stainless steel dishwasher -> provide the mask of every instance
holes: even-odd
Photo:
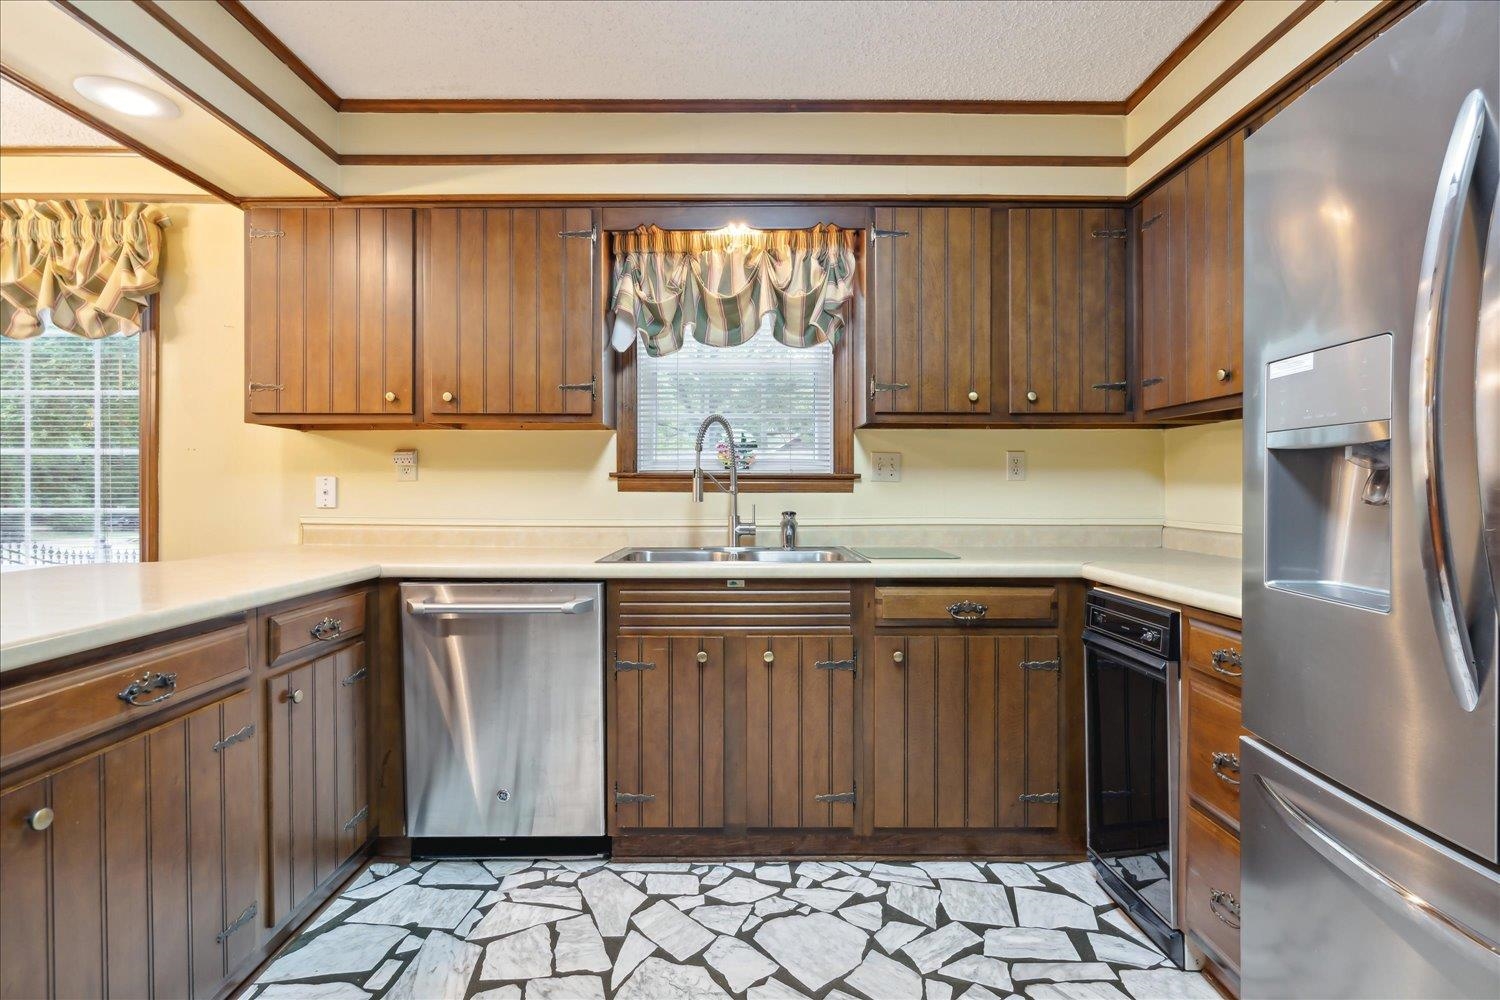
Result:
[[[604,800],[602,587],[596,583],[410,583],[401,585],[408,836],[415,838],[601,838],[605,832]]]

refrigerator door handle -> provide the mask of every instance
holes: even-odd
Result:
[[[1492,213],[1484,262],[1476,353],[1476,391],[1475,412],[1480,498],[1481,527],[1488,559],[1492,593],[1500,592],[1500,440],[1496,437],[1500,426],[1500,213]],[[1497,184],[1494,204],[1500,204],[1500,184]]]
[[[1449,535],[1442,469],[1441,424],[1437,410],[1441,389],[1441,352],[1450,279],[1462,229],[1462,221],[1487,131],[1494,130],[1482,91],[1474,90],[1463,101],[1452,132],[1438,180],[1424,248],[1415,316],[1410,397],[1410,426],[1413,480],[1422,561],[1428,578],[1428,596],[1446,672],[1460,706],[1470,713],[1478,706],[1481,672],[1457,589],[1454,555]],[[1495,139],[1490,136],[1488,155],[1494,157]],[[1482,184],[1494,181],[1491,177],[1481,179]]]
[[[1384,872],[1338,840],[1262,775],[1255,775],[1258,788],[1282,820],[1299,838],[1342,873],[1364,889],[1374,898],[1405,917],[1415,914],[1424,919],[1426,925],[1440,931],[1445,939],[1467,950],[1477,945],[1492,955],[1500,956],[1500,945],[1443,911]]]

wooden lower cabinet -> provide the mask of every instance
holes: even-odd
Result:
[[[116,996],[209,997],[238,972],[258,945],[258,772],[259,740],[249,693],[240,692],[0,794],[0,899],[0,998]]]

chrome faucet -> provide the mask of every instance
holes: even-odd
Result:
[[[709,426],[718,422],[723,428],[728,442],[730,482],[728,491],[731,501],[728,523],[728,547],[740,547],[740,539],[748,537],[753,545],[756,533],[755,516],[756,507],[752,504],[752,516],[749,522],[741,522],[738,511],[739,488],[738,483],[738,455],[732,428],[726,418],[719,414],[711,414],[702,421],[698,430],[695,445],[695,463],[692,480],[692,496],[694,502],[703,502],[704,496],[703,479],[706,474],[722,492],[724,488],[721,482],[710,473],[705,473],[702,467],[702,454],[705,437]]]
[[[794,549],[797,545],[797,524],[795,511],[783,511],[780,525],[781,545],[782,549]]]

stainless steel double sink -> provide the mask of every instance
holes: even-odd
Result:
[[[733,562],[790,563],[862,563],[868,561],[847,548],[839,547],[778,548],[764,547],[632,547],[621,549],[597,560],[601,563],[700,563]]]

